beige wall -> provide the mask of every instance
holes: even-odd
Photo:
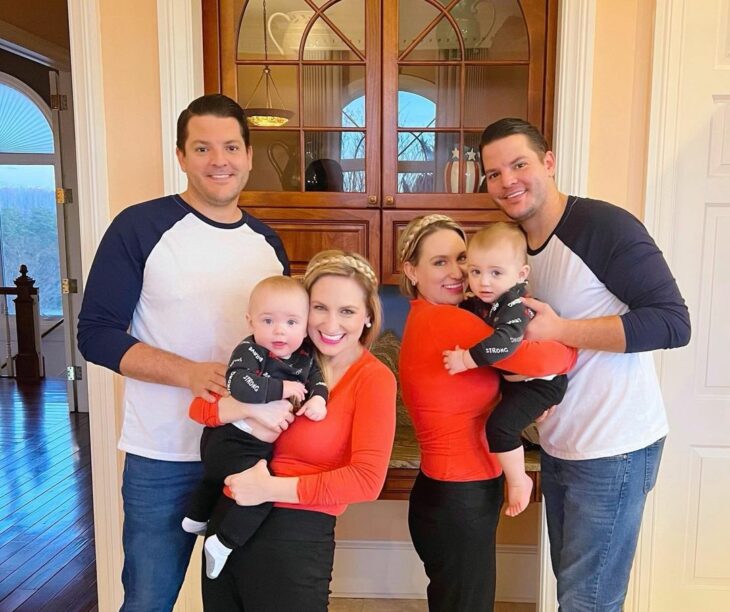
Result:
[[[99,0],[101,25],[109,189],[109,205],[112,216],[128,205],[163,195],[161,144],[159,70],[156,3],[148,0]]]
[[[66,25],[68,21],[67,0],[1,0],[0,5],[0,20],[7,22],[38,37],[68,50],[69,46],[68,29]]]
[[[654,0],[597,0],[596,23],[588,188],[588,195],[609,201],[626,208],[641,218],[643,214],[650,97],[651,63],[653,38]]]

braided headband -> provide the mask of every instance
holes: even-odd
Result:
[[[320,268],[333,264],[338,264],[347,266],[352,268],[366,278],[370,282],[373,287],[377,286],[378,281],[374,271],[369,264],[350,255],[339,255],[320,259],[313,266],[308,268],[305,272],[305,279]]]
[[[463,239],[467,240],[462,229],[458,227],[453,219],[445,215],[439,214],[431,214],[423,217],[412,227],[410,233],[405,239],[399,254],[399,260],[402,262],[406,260],[406,254],[410,253],[412,247],[415,247],[416,237],[420,238],[422,230],[432,224],[441,221],[454,224],[454,229],[459,232]]]

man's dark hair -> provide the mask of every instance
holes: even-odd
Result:
[[[530,147],[538,156],[542,160],[549,149],[548,145],[544,137],[538,128],[526,121],[518,118],[503,118],[489,125],[484,131],[481,137],[479,148],[480,151],[487,145],[497,140],[513,135],[521,134],[526,136]]]
[[[245,146],[249,147],[249,127],[243,109],[236,101],[222,94],[208,94],[193,100],[186,109],[182,111],[178,118],[177,125],[177,136],[176,145],[179,150],[183,152],[188,135],[188,123],[192,117],[208,115],[223,118],[231,117],[238,121]]]

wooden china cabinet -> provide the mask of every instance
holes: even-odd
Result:
[[[249,109],[274,107],[290,117],[283,126],[251,128],[254,167],[249,184],[239,199],[242,206],[275,228],[284,241],[295,274],[302,272],[311,255],[322,249],[337,247],[366,254],[387,284],[397,282],[396,242],[399,232],[412,217],[430,211],[444,211],[471,229],[502,217],[486,194],[478,193],[480,179],[478,142],[484,126],[503,116],[524,117],[541,128],[551,140],[558,0],[235,0],[203,0],[205,84],[206,92],[224,92]]]

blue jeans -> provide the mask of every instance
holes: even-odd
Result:
[[[183,531],[181,524],[190,497],[202,477],[203,470],[201,462],[174,462],[151,459],[131,454],[126,454],[122,487],[124,514],[123,536],[124,562],[122,574],[124,593],[123,612],[155,612],[172,610],[182,584],[195,542],[196,536]]]
[[[630,453],[590,460],[561,460],[542,452],[541,483],[545,500],[552,566],[557,579],[559,609],[563,612],[610,612],[622,610],[636,547],[640,525],[647,495],[655,485],[664,444],[664,437],[647,447]]]

